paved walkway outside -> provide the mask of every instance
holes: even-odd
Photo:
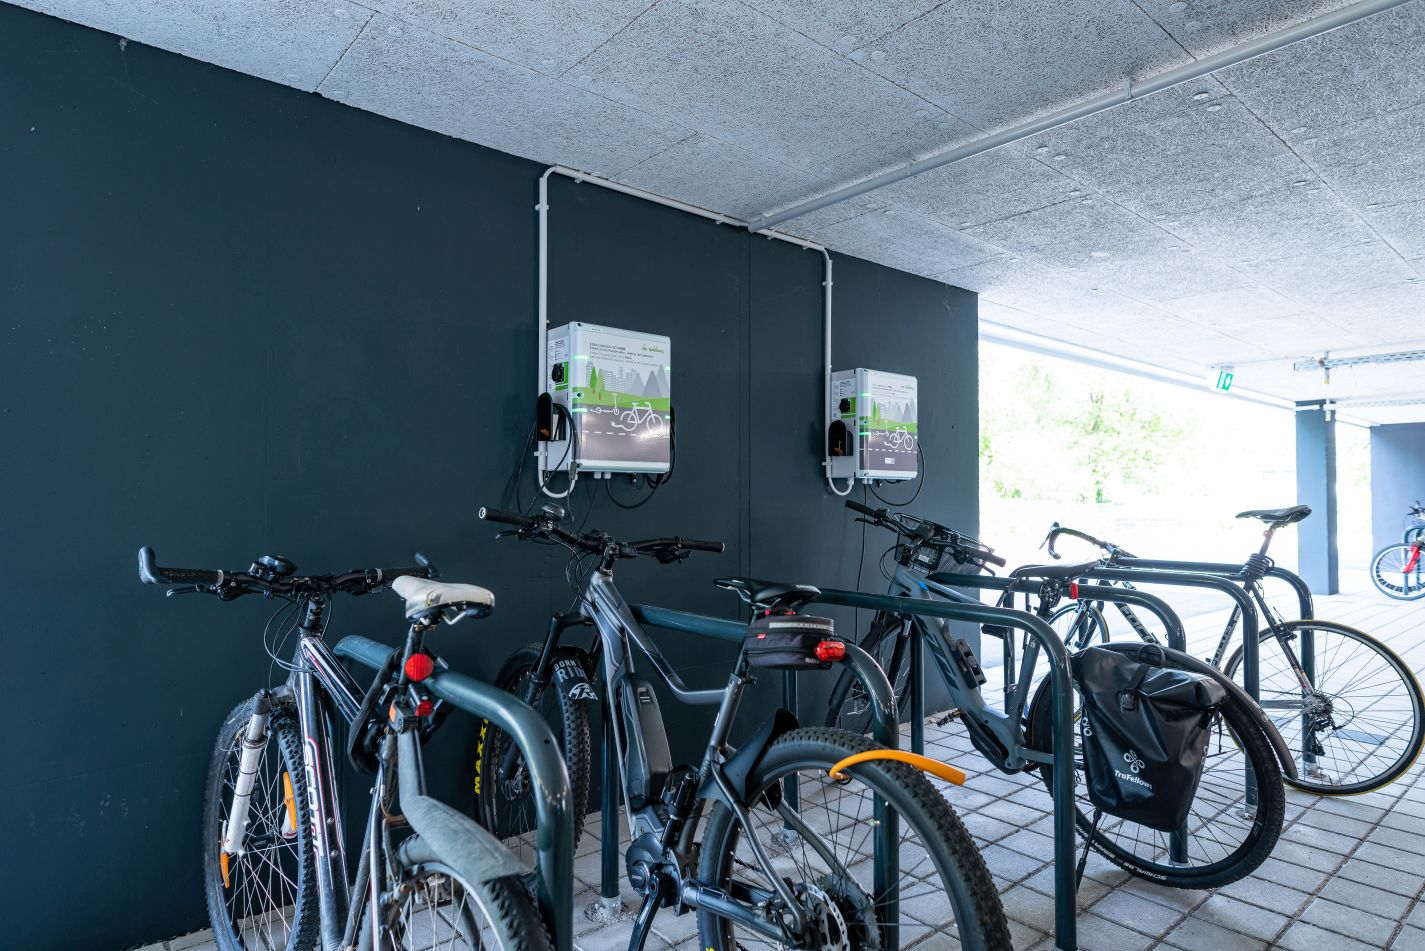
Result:
[[[1239,951],[1272,948],[1306,951],[1425,950],[1425,765],[1424,761],[1386,790],[1348,798],[1323,798],[1288,790],[1286,825],[1273,855],[1249,878],[1210,892],[1169,889],[1127,875],[1097,855],[1091,856],[1079,901],[1079,941],[1085,951]],[[972,774],[964,788],[942,787],[977,841],[999,886],[1017,949],[1050,948],[1053,913],[1049,798],[1037,776],[1009,776],[989,768],[953,720],[946,728],[927,727],[927,739],[935,753]],[[1371,592],[1319,599],[1317,615],[1368,630],[1389,643],[1417,671],[1425,670],[1425,603],[1401,604]],[[576,862],[576,946],[583,951],[625,949],[636,896],[624,886],[625,914],[616,922],[599,925],[582,913],[597,900],[599,872],[598,815],[589,818]],[[650,950],[699,951],[694,914],[677,917],[665,912],[656,919]],[[1217,612],[1189,620],[1194,654],[1222,625]],[[214,948],[205,933],[150,946],[146,951]],[[922,951],[957,948],[954,938],[931,933],[915,946]]]

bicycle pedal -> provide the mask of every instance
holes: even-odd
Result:
[[[962,712],[959,708],[952,708],[941,717],[933,722],[936,727],[944,727],[953,720],[959,718]]]

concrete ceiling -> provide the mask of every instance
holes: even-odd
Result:
[[[317,0],[21,0],[21,5],[538,161],[573,166],[740,218],[771,212],[1272,32],[1349,4],[1334,0],[1071,0],[1031,5],[1005,0]],[[1418,1],[1019,143],[791,220],[782,229],[843,251],[981,292],[984,319],[1205,377],[1214,364],[1234,364],[1240,385],[1292,399],[1374,400],[1425,397],[1425,362],[1337,370],[1327,386],[1321,373],[1292,371],[1292,358],[1425,349],[1425,2]],[[1352,415],[1380,422],[1425,419],[1425,405],[1352,409]]]

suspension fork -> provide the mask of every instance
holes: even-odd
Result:
[[[273,705],[272,694],[265,688],[254,697],[254,711],[240,739],[241,749],[238,772],[229,814],[222,837],[222,852],[226,855],[240,855],[245,852],[244,841],[248,824],[250,798],[255,785],[261,756],[267,742],[267,728]]]

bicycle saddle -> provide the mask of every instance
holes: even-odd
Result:
[[[801,603],[812,600],[820,595],[819,589],[809,585],[767,581],[748,578],[721,578],[714,581],[718,587],[739,592],[749,603],[756,605],[778,604],[783,607],[794,608]]]
[[[452,624],[465,617],[485,617],[493,611],[495,597],[489,590],[475,585],[446,583],[409,576],[400,576],[391,583],[392,591],[405,599],[405,617],[410,620],[425,620],[436,613]]]
[[[1076,579],[1100,566],[1096,560],[1082,563],[1063,565],[1027,565],[1016,568],[1011,572],[1012,576],[1019,578],[1039,578],[1047,580],[1057,580],[1064,581]]]
[[[1255,518],[1269,524],[1275,529],[1301,521],[1311,514],[1311,509],[1305,505],[1297,505],[1291,507],[1266,510],[1249,510],[1238,513],[1236,518]]]

